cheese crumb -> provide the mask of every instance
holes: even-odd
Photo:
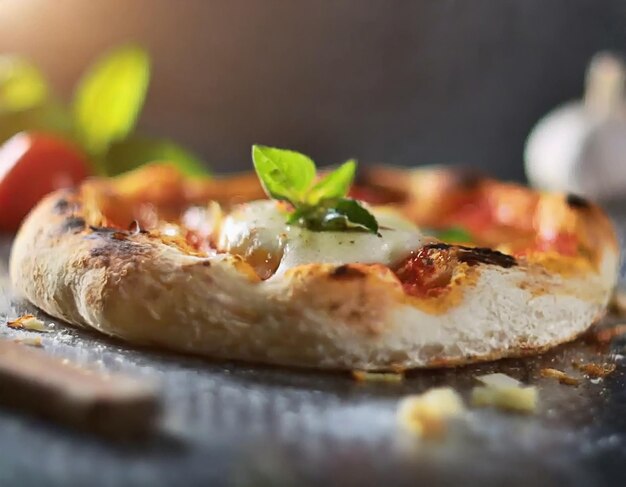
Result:
[[[463,401],[456,391],[449,387],[431,389],[420,395],[412,395],[405,398],[400,402],[397,412],[397,419],[400,426],[414,434],[427,439],[444,437],[446,427],[446,420],[461,415],[465,410]]]
[[[493,387],[519,387],[521,384],[521,382],[514,378],[502,373],[492,373],[479,376],[475,376],[475,379],[482,383],[486,386]]]
[[[40,336],[36,336],[34,337],[30,337],[20,338],[13,341],[19,344],[29,346],[41,348],[43,347],[43,343],[41,338]]]
[[[353,370],[352,374],[355,380],[359,381],[378,382],[388,382],[395,383],[403,381],[404,377],[403,373],[383,373],[369,372],[357,370]]]
[[[552,368],[544,368],[540,370],[541,377],[552,378],[556,378],[560,383],[568,385],[579,385],[581,381],[578,378],[567,375],[566,373],[560,370]]]
[[[32,331],[45,332],[49,331],[44,322],[40,320],[31,314],[27,314],[20,317],[15,320],[7,322],[7,326],[14,329],[22,329]]]
[[[471,399],[472,405],[478,407],[494,407],[511,411],[529,414],[536,412],[538,399],[537,389],[533,386],[523,387],[499,387],[482,386],[476,387],[472,390]]]
[[[604,364],[588,363],[582,364],[574,363],[574,366],[580,370],[586,375],[591,378],[597,379],[598,378],[603,378],[610,374],[616,370],[616,365],[612,363],[602,363]]]

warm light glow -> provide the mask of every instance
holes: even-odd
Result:
[[[31,16],[31,14],[41,7],[45,0],[3,0],[0,4],[0,28],[3,32],[2,36],[10,35],[11,32],[14,31],[22,25],[24,25],[24,20]]]

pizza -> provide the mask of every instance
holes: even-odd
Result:
[[[578,196],[541,193],[525,187],[447,168],[403,169],[382,166],[363,169],[352,185],[355,164],[351,161],[317,179],[311,160],[295,152],[256,147],[254,161],[259,179],[254,173],[213,179],[189,179],[167,164],[153,164],[114,178],[91,178],[75,189],[57,191],[44,198],[25,220],[14,242],[10,262],[11,282],[27,299],[52,316],[131,342],[214,358],[327,369],[393,370],[451,366],[536,353],[578,337],[603,315],[616,280],[619,254],[614,227],[600,207]]]

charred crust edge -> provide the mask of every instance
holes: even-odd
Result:
[[[459,261],[464,262],[471,266],[479,264],[485,264],[496,265],[505,268],[510,268],[517,265],[517,261],[513,256],[488,248],[470,248],[460,246],[458,255]]]
[[[65,197],[61,198],[54,204],[53,209],[55,213],[59,214],[63,214],[67,212],[71,207],[72,205]]]
[[[459,188],[465,190],[471,190],[477,188],[485,179],[484,173],[476,169],[464,166],[450,168],[451,179],[454,185]]]
[[[344,264],[337,267],[330,272],[330,277],[334,279],[346,279],[363,278],[366,274],[361,270],[348,264]]]
[[[569,193],[571,194],[567,194],[565,199],[568,206],[574,209],[587,209],[591,207],[591,203],[585,198],[581,196],[575,194]]]
[[[108,227],[103,227],[99,226],[89,225],[89,228],[92,232],[97,233],[104,234],[108,234],[116,232],[119,232],[120,230],[114,228]]]
[[[464,262],[471,266],[482,264],[496,265],[505,268],[509,268],[517,265],[516,259],[512,256],[489,248],[479,247],[469,247],[457,245],[452,245],[441,242],[430,244],[424,246],[425,249],[440,250],[445,250],[456,249],[459,262]]]
[[[115,262],[128,261],[129,258],[144,255],[150,250],[142,245],[124,238],[116,238],[113,231],[109,234],[103,233],[86,237],[99,237],[97,245],[89,249],[89,254],[90,258],[94,259],[101,265],[108,266]]]
[[[80,209],[80,203],[76,200],[75,196],[75,192],[71,190],[65,190],[59,197],[55,202],[52,208],[53,213],[59,215],[63,215],[72,214],[76,212]]]
[[[65,219],[62,223],[59,230],[63,233],[70,232],[75,232],[84,230],[86,226],[86,221],[81,217],[73,217],[73,216]]]
[[[439,243],[428,244],[424,246],[425,249],[440,250],[446,250],[455,246],[442,242],[437,242]]]

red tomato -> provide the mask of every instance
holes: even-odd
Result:
[[[12,137],[0,147],[0,231],[14,231],[33,206],[46,194],[56,189],[73,186],[90,174],[88,159],[69,142],[54,135],[22,132]]]

